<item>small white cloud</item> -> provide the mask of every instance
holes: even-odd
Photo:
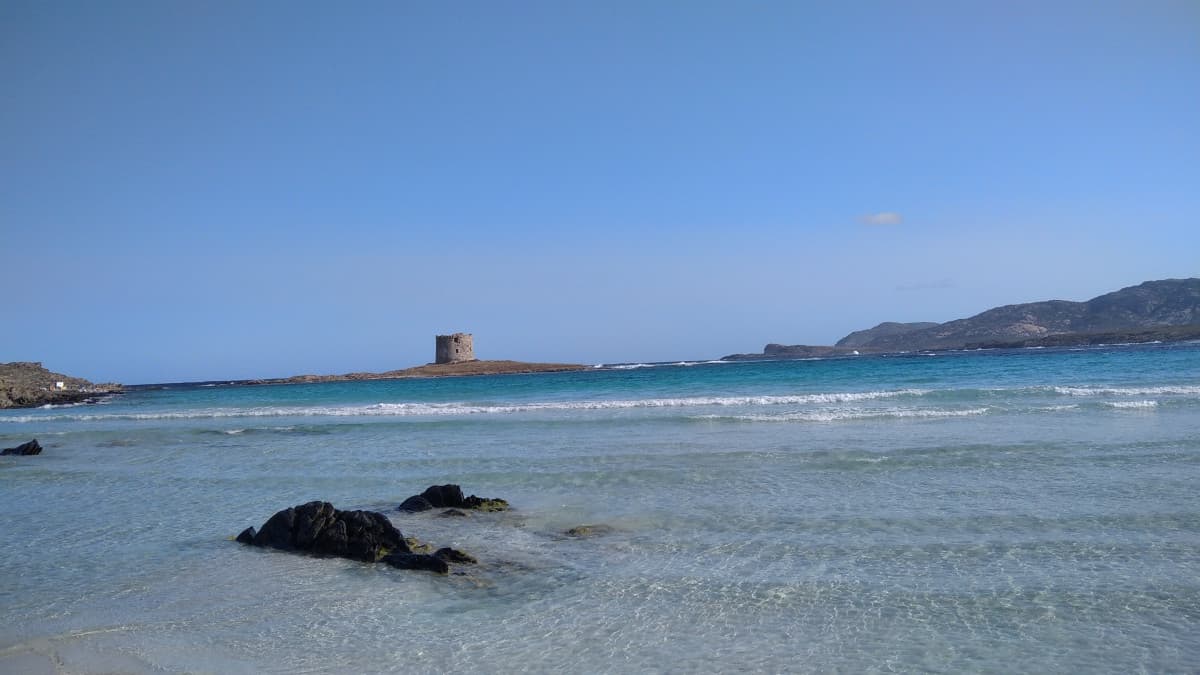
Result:
[[[903,218],[899,213],[893,212],[879,212],[861,217],[861,222],[868,225],[896,225],[903,222]]]

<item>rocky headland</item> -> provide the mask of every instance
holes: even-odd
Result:
[[[728,355],[725,360],[806,358],[859,354],[984,348],[1110,344],[1200,339],[1200,278],[1149,281],[1080,302],[1053,300],[996,307],[967,318],[942,323],[924,322],[904,323],[886,322],[869,329],[852,332],[832,346],[768,344],[762,353]]]
[[[0,363],[0,408],[29,408],[52,404],[56,405],[89,402],[123,391],[122,385],[113,383],[96,384],[84,379],[72,377],[47,370],[40,362]]]

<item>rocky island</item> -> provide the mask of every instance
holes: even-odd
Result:
[[[429,364],[402,369],[376,373],[363,372],[329,375],[300,375],[284,378],[245,380],[238,384],[292,384],[326,382],[460,376],[560,372],[586,370],[589,366],[574,364],[544,363],[535,363],[505,360],[474,360],[440,364]]]
[[[725,360],[805,358],[860,354],[963,349],[1090,345],[1200,339],[1200,278],[1149,281],[1080,302],[1053,300],[996,307],[970,317],[942,323],[924,322],[905,323],[885,322],[872,328],[851,333],[831,346],[767,344],[762,353],[728,355]]]
[[[435,362],[424,365],[378,373],[361,372],[338,375],[304,375],[275,379],[259,379],[241,382],[244,384],[289,384],[323,382],[458,376],[559,372],[585,370],[587,366],[575,364],[547,363],[535,363],[506,360],[482,360],[475,358],[473,336],[468,333],[455,333],[435,336]]]
[[[0,408],[28,408],[51,404],[55,405],[88,402],[122,391],[122,385],[113,383],[95,384],[87,380],[49,371],[39,362],[0,363]]]

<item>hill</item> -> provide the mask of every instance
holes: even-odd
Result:
[[[94,384],[87,380],[49,371],[39,362],[0,363],[0,409],[36,407],[48,404],[64,404],[88,401],[121,391],[121,384]]]
[[[726,355],[725,360],[783,359],[891,352],[997,347],[1054,346],[1188,340],[1200,338],[1200,278],[1152,280],[1082,302],[1051,300],[996,307],[967,318],[942,323],[922,322],[903,323],[885,322],[869,329],[852,332],[831,346],[767,344],[762,353]]]
[[[1084,302],[1056,300],[1001,306],[967,318],[922,327],[918,324],[881,324],[875,328],[850,334],[837,343],[836,347],[875,351],[902,351],[963,348],[979,344],[1018,343],[1060,335],[1118,333],[1171,326],[1187,326],[1200,324],[1200,278],[1150,281],[1103,295]],[[897,331],[896,326],[907,327]]]

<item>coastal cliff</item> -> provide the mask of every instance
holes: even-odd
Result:
[[[122,391],[122,386],[114,383],[95,384],[85,379],[72,377],[47,370],[40,362],[0,363],[0,409],[36,407],[49,404],[64,404],[86,402]]]
[[[1200,338],[1200,278],[1149,281],[1080,302],[1052,300],[995,307],[970,317],[942,323],[923,322],[909,323],[884,322],[870,329],[852,332],[831,347],[803,345],[767,345],[762,354],[738,354],[724,357],[729,360],[791,358],[872,353],[1001,347],[1054,346],[1185,340]]]

